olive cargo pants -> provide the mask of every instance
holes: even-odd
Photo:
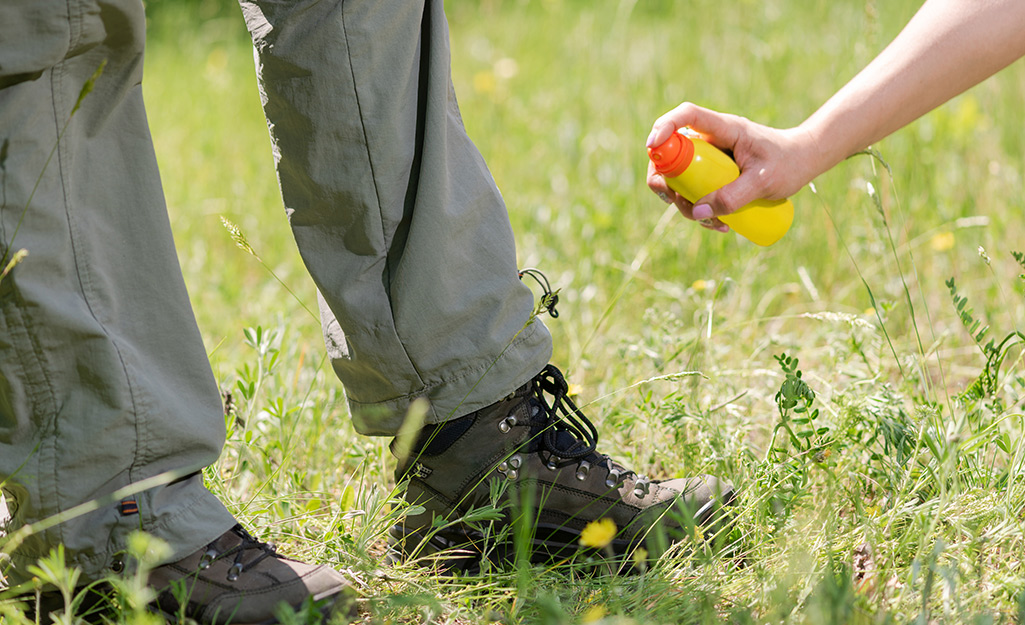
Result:
[[[17,529],[169,471],[182,477],[134,495],[134,506],[112,502],[29,537],[13,554],[9,582],[24,580],[26,566],[60,543],[89,580],[114,567],[129,531],[140,527],[172,544],[175,559],[193,552],[235,523],[228,512],[203,486],[199,469],[216,461],[224,440],[222,406],[177,262],[142,100],[141,84],[145,21],[140,0],[5,0],[0,6],[0,256],[8,259],[21,248],[29,253],[0,284],[0,478]],[[364,434],[394,435],[412,399],[429,399],[428,422],[440,422],[487,405],[531,378],[549,359],[552,341],[541,322],[529,323],[533,296],[517,281],[513,240],[503,202],[483,161],[463,130],[449,77],[448,32],[440,0],[260,2],[241,2],[257,52],[257,70],[286,211],[302,255],[321,293],[326,343],[336,372],[344,385],[357,429]],[[77,102],[81,88],[104,60],[106,65],[91,94]]]

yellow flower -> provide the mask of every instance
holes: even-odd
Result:
[[[579,541],[582,546],[600,549],[605,547],[610,543],[617,533],[617,528],[615,522],[609,518],[603,518],[587,524],[581,533]]]
[[[692,289],[698,292],[702,292],[703,291],[710,286],[709,282],[705,280],[699,279],[692,283]]]
[[[587,608],[583,614],[581,620],[584,624],[597,622],[603,618],[606,612],[604,606],[600,604],[596,604]]]
[[[944,231],[933,236],[930,243],[933,250],[938,252],[947,251],[954,247],[954,234],[950,231]]]
[[[567,395],[571,397],[576,397],[581,393],[583,389],[581,385],[574,383],[569,383],[568,386]]]

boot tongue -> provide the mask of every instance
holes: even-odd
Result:
[[[532,396],[528,401],[531,430],[529,449],[533,451],[543,448],[558,457],[589,462],[593,464],[604,464],[606,457],[596,453],[597,433],[591,424],[568,398],[564,398],[553,406],[549,406],[536,396]],[[588,440],[587,433],[588,429],[594,438]],[[559,416],[560,411],[569,419],[564,419]],[[569,406],[563,405],[561,401],[568,402]]]
[[[570,431],[558,429],[559,423],[548,418],[543,410],[536,403],[532,402],[531,411],[532,420],[530,449],[534,451],[543,447],[556,456],[563,457],[571,456],[573,452],[578,452],[587,445]],[[601,464],[606,460],[604,456],[592,451],[578,460],[585,460],[594,464]],[[554,430],[554,439],[545,436],[545,431]]]
[[[569,456],[573,452],[582,449],[586,444],[570,431],[557,429],[559,422],[548,417],[538,400],[530,398],[530,407],[531,434],[528,446],[529,452],[537,452],[542,446],[556,456],[561,457]],[[593,451],[577,459],[586,461],[596,466],[600,466],[610,471],[614,470],[623,476],[636,474],[616,463],[607,456]],[[543,433],[549,429],[555,429],[554,441],[547,440]]]
[[[570,453],[579,449],[582,445],[578,438],[569,432],[565,431],[557,431],[553,448],[549,450],[558,455],[570,455]]]

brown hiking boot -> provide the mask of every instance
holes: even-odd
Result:
[[[408,480],[405,497],[415,511],[390,530],[393,557],[418,557],[454,548],[448,565],[472,570],[485,552],[507,561],[512,554],[511,544],[486,545],[484,532],[460,520],[473,509],[491,505],[493,490],[505,517],[498,523],[507,525],[518,519],[531,519],[531,561],[570,556],[579,546],[581,532],[590,522],[605,518],[614,521],[617,532],[609,545],[616,554],[625,554],[646,540],[653,555],[660,554],[668,543],[693,533],[695,526],[718,521],[724,505],[733,501],[732,485],[711,476],[654,481],[625,468],[596,451],[598,432],[567,395],[568,387],[560,371],[549,364],[541,373],[510,396],[469,416],[424,429],[407,459],[399,458],[396,480]]]
[[[347,582],[340,573],[325,565],[312,565],[288,559],[276,553],[274,546],[257,541],[238,524],[205,547],[181,560],[153,569],[148,582],[159,594],[153,607],[176,620],[181,614],[203,625],[277,624],[276,612],[283,605],[295,610],[310,607],[326,616],[334,613],[353,614],[354,599]]]

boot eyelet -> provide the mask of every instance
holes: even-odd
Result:
[[[591,466],[587,461],[582,461],[578,466],[575,476],[577,480],[582,481],[586,480]]]
[[[237,581],[242,571],[242,567],[241,563],[234,563],[227,573],[227,580],[231,582]]]
[[[502,461],[496,468],[496,470],[510,480],[515,480],[519,474],[518,470],[522,463],[522,456],[514,455],[507,461]]]
[[[517,420],[515,415],[510,415],[501,421],[498,425],[498,429],[503,433],[508,433],[511,429],[511,428],[517,424]]]
[[[550,471],[554,471],[558,469],[558,463],[561,462],[561,458],[555,456],[551,456],[547,462],[546,466]]]
[[[206,551],[201,558],[198,567],[199,570],[203,570],[207,569],[216,558],[217,554],[217,551],[211,548]]]
[[[619,482],[620,478],[620,473],[615,470],[609,471],[609,475],[606,481],[606,485],[608,488],[612,488],[616,487]]]

